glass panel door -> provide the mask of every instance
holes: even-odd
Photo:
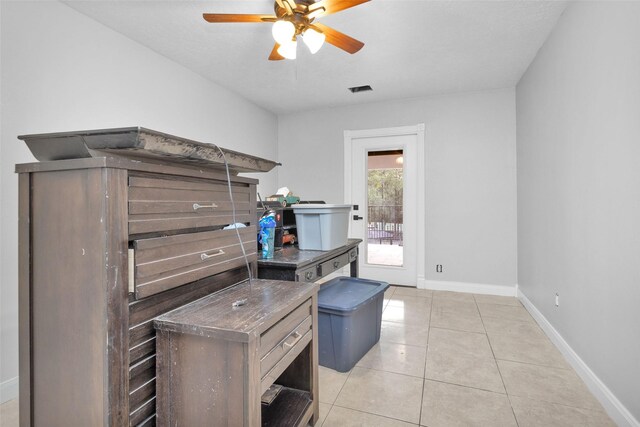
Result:
[[[367,228],[365,236],[367,248],[367,264],[402,267],[404,255],[403,244],[403,189],[404,185],[403,166],[404,161],[403,150],[387,150],[383,151],[368,151],[367,156]]]

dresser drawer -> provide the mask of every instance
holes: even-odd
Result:
[[[317,266],[315,265],[304,270],[300,270],[296,271],[296,281],[305,282],[315,282],[319,277],[317,273]]]
[[[311,300],[307,300],[289,314],[263,333],[261,334],[260,343],[260,357],[261,359],[295,330],[299,324],[303,322],[307,317],[312,315],[312,305]]]
[[[261,335],[260,342],[260,365],[261,377],[265,377],[288,353],[298,347],[312,328],[312,303],[309,299]]]
[[[235,229],[210,231],[147,239],[134,240],[134,244],[132,266],[133,270],[130,275],[130,290],[135,292],[136,299],[144,298],[218,273],[245,265],[241,247]],[[249,262],[255,262],[257,258],[256,228],[252,226],[239,230]]]
[[[208,227],[233,223],[233,211],[227,183],[223,181],[206,181],[133,176],[129,180],[128,196],[129,228],[129,234],[137,234]],[[232,183],[232,190],[236,211],[236,222],[250,222],[255,220],[251,214],[251,207],[250,186]]]
[[[319,277],[323,277],[345,266],[350,263],[350,258],[349,253],[345,253],[329,261],[324,262],[318,266],[318,271],[317,273]]]

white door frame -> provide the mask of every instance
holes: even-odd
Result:
[[[418,125],[387,128],[360,130],[344,130],[344,202],[351,205],[352,195],[351,187],[352,183],[351,173],[352,155],[352,139],[369,138],[405,135],[415,135],[417,142],[417,208],[416,225],[417,229],[416,256],[416,282],[418,288],[426,288],[426,221],[425,204],[426,174],[425,143],[425,124],[416,124]]]

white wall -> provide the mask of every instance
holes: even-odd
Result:
[[[549,38],[517,86],[518,238],[518,280],[521,290],[595,374],[639,422],[640,414],[640,2],[576,2],[569,5]],[[556,291],[560,296],[560,307],[553,306]],[[618,419],[622,426],[626,421]]]
[[[343,155],[343,131],[403,126],[424,123],[426,127],[426,280],[436,280],[512,286],[516,283],[516,215],[515,124],[515,90],[506,90],[431,97],[326,109],[279,116],[279,160],[284,164],[278,175],[278,186],[286,186],[305,199],[325,200],[330,203],[342,203],[344,174]],[[443,264],[445,273],[435,273],[435,264]]]
[[[59,2],[6,2],[1,3],[2,108],[1,113],[1,153],[0,286],[1,321],[0,344],[0,382],[7,386],[18,373],[17,348],[17,177],[13,172],[15,164],[34,161],[24,143],[15,138],[18,134],[134,126],[142,126],[201,141],[217,143],[224,147],[272,159],[277,157],[277,120],[275,115],[256,106],[250,102],[82,15]],[[271,193],[276,186],[276,170],[268,174],[255,175],[262,181],[263,193]]]

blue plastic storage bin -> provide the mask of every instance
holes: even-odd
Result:
[[[377,343],[380,337],[382,310],[385,289],[389,287],[388,283],[363,279],[347,277],[338,277],[322,285],[318,294],[319,344],[319,364],[326,367],[342,372],[347,372]]]

